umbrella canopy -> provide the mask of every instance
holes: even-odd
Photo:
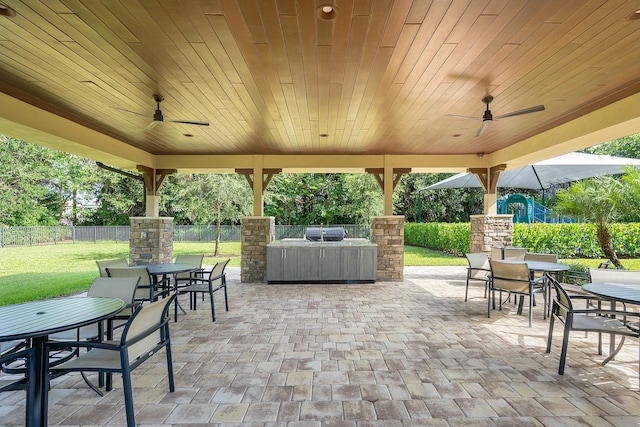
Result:
[[[640,159],[634,159],[602,155],[597,155],[581,153],[570,153],[553,158],[522,167],[500,173],[496,187],[525,189],[544,190],[553,185],[604,175],[624,174],[624,167],[630,165],[640,167]],[[424,188],[427,190],[453,188],[481,188],[480,182],[475,174],[467,173],[461,173]]]

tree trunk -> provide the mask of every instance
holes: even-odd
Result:
[[[218,256],[219,252],[220,237],[221,225],[221,216],[220,209],[218,209],[218,214],[216,220],[216,238],[215,245],[214,256]]]
[[[607,258],[619,269],[624,269],[620,261],[617,256],[616,252],[614,248],[612,238],[608,228],[604,227],[597,227],[597,238],[606,258]]]

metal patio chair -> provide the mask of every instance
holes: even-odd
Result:
[[[117,258],[119,259],[104,260],[100,261],[96,261],[100,273],[100,277],[108,277],[108,272],[107,274],[106,268],[125,268],[129,267],[129,264],[125,258]]]
[[[176,296],[175,292],[170,297],[139,307],[130,318],[125,326],[120,339],[116,341],[98,342],[51,342],[46,344],[49,350],[65,347],[84,347],[90,350],[69,361],[54,367],[46,368],[58,373],[79,372],[95,372],[107,374],[107,390],[112,390],[112,373],[121,373],[123,382],[127,427],[135,427],[135,422],[131,373],[137,367],[161,350],[165,349],[170,393],[175,391],[173,372],[171,348],[170,342],[168,309]]]
[[[470,280],[483,281],[485,287],[484,296],[486,299],[488,293],[491,269],[488,256],[483,251],[478,253],[465,254],[469,265],[467,269],[467,274],[465,294],[465,300],[467,302],[469,285]]]
[[[191,284],[180,289],[181,293],[190,293],[190,308],[196,311],[197,294],[201,293],[204,298],[204,294],[209,294],[210,302],[211,306],[212,320],[215,321],[214,293],[217,291],[222,289],[224,291],[225,305],[226,311],[229,311],[225,269],[230,260],[230,259],[216,263],[211,272],[203,277],[196,277],[191,279]]]

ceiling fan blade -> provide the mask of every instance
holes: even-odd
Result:
[[[157,121],[153,120],[155,121],[150,122],[145,129],[145,131],[151,130],[152,129],[156,127],[160,122],[161,121]]]
[[[476,137],[479,137],[483,135],[490,122],[490,120],[485,120],[482,125],[479,129],[476,135]]]
[[[526,114],[537,112],[545,110],[545,109],[544,105],[539,105],[537,106],[528,108],[501,115],[494,117],[494,119],[499,119],[509,117]]]
[[[114,107],[117,109],[121,111],[128,112],[126,113],[130,113],[143,117],[147,118],[151,118],[153,117],[146,114],[143,114],[133,111],[117,107]]]
[[[445,116],[450,117],[461,118],[475,120],[483,120],[483,118],[481,117],[466,116],[462,115],[449,114],[445,114]]]
[[[187,124],[203,126],[209,126],[210,124],[209,122],[193,121],[173,120],[165,120],[163,121],[175,123]]]

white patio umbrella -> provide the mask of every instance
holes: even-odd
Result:
[[[597,155],[574,152],[570,153],[515,169],[500,173],[496,187],[525,189],[544,190],[553,185],[606,175],[624,174],[624,167],[630,165],[640,167],[640,159],[634,159],[603,155]],[[429,190],[451,188],[482,188],[476,174],[466,173],[461,173],[424,188],[423,190]]]

